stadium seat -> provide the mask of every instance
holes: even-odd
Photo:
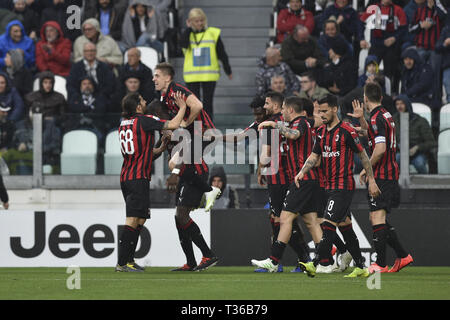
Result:
[[[54,90],[55,91],[62,94],[65,98],[67,100],[66,80],[65,78],[57,75],[55,75],[55,79]],[[33,91],[38,91],[39,89],[39,78],[36,78],[33,84]]]
[[[450,129],[443,131],[439,134],[438,145],[438,174],[450,174]]]
[[[412,103],[412,108],[414,113],[416,113],[427,120],[431,127],[431,111],[430,107],[424,104],[420,103]]]
[[[97,136],[93,132],[86,130],[74,130],[66,133],[63,137],[61,160],[61,175],[72,175],[76,174],[81,175],[92,175],[96,173],[97,150],[98,142]]]
[[[116,130],[109,133],[106,137],[105,147],[104,162],[104,171],[106,175],[119,175],[121,170],[123,159],[120,149],[120,144],[119,140],[118,131]]]
[[[391,80],[387,77],[385,75],[385,86],[386,94],[390,96],[391,96],[392,87]]]
[[[136,47],[140,50],[141,54],[141,62],[151,69],[154,73],[154,70],[156,66],[159,62],[158,54],[156,50],[152,48],[148,47]],[[124,63],[127,63],[128,59],[128,51],[126,51],[124,57]]]
[[[443,106],[440,111],[440,131],[442,131],[450,128],[450,103]]]

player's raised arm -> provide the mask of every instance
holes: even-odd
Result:
[[[368,124],[364,117],[364,111],[359,100],[356,99],[352,101],[353,113],[347,113],[347,115],[348,115],[355,118],[359,120],[361,127],[357,132],[361,135],[367,136]]]
[[[175,101],[179,108],[179,110],[176,116],[171,120],[165,123],[164,127],[162,128],[165,129],[174,130],[179,128],[182,121],[184,117],[186,111],[187,105],[186,101],[184,100],[184,96],[185,95],[180,92],[176,92],[175,97]]]
[[[312,152],[305,162],[302,168],[295,178],[294,181],[298,189],[300,186],[299,181],[301,181],[306,173],[307,173],[313,168],[319,165],[320,163],[320,155],[316,153]]]

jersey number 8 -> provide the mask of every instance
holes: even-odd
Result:
[[[134,151],[133,134],[133,130],[130,129],[126,130],[120,131],[119,138],[120,138],[120,142],[122,153],[127,154],[134,154],[135,149]]]

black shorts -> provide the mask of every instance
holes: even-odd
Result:
[[[300,181],[300,186],[298,189],[295,183],[291,184],[285,199],[283,209],[284,211],[288,211],[293,213],[306,214],[312,212],[317,212],[319,206],[318,201],[319,183],[314,180],[309,181]]]
[[[282,209],[283,209],[283,204],[284,200],[289,188],[289,184],[268,184],[269,200],[270,207],[271,213],[272,214],[277,217],[280,217]]]
[[[327,190],[328,200],[324,212],[323,218],[333,222],[338,223],[344,221],[350,213],[350,208],[353,198],[354,190]]]
[[[176,206],[179,207],[196,208],[200,207],[201,202],[203,195],[207,190],[205,190],[204,186],[207,185],[209,173],[208,172],[198,175],[194,173],[198,177],[192,178],[192,176],[183,174],[180,178],[177,189],[176,200]]]
[[[149,219],[150,217],[150,181],[143,179],[138,180],[133,180],[121,182],[121,188],[122,192],[126,205],[126,217],[135,217]]]
[[[368,200],[370,211],[371,212],[385,209],[386,213],[390,212],[392,208],[397,208],[400,203],[400,188],[397,180],[387,180],[375,179],[377,185],[381,192],[380,196],[374,199],[368,195]]]

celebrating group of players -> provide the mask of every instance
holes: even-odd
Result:
[[[399,203],[398,168],[395,158],[396,147],[393,117],[381,105],[382,91],[378,84],[369,83],[364,88],[364,106],[370,113],[370,124],[365,121],[363,108],[359,101],[354,101],[352,117],[359,119],[360,127],[355,127],[339,118],[338,99],[332,95],[315,102],[294,96],[285,98],[280,94],[271,92],[266,95],[264,107],[254,106],[255,122],[249,127],[261,131],[262,145],[258,169],[258,183],[268,185],[272,231],[272,245],[270,257],[264,260],[251,260],[259,272],[282,272],[280,261],[288,243],[298,255],[298,266],[294,271],[303,272],[312,277],[317,273],[343,272],[353,260],[356,268],[346,277],[368,276],[371,272],[397,272],[412,262],[412,257],[403,248],[397,237],[395,230],[386,220],[387,214]],[[149,185],[152,160],[165,150],[169,150],[171,156],[169,166],[172,172],[167,181],[168,192],[176,192],[176,208],[175,223],[187,264],[172,271],[202,271],[216,264],[218,259],[206,243],[197,224],[190,217],[191,210],[204,205],[208,211],[221,190],[207,185],[208,167],[203,158],[203,152],[196,152],[195,137],[199,135],[201,141],[206,130],[215,127],[198,98],[183,86],[174,82],[174,69],[169,63],[161,63],[155,69],[154,81],[156,90],[161,91],[161,101],[153,101],[148,106],[139,94],[129,94],[122,101],[123,117],[118,131],[124,160],[121,175],[121,186],[126,206],[126,225],[119,239],[119,255],[116,271],[127,272],[142,272],[144,268],[135,263],[134,254],[140,230],[150,215]],[[353,176],[354,152],[358,155],[364,168],[360,174],[360,183],[367,184],[370,218],[373,228],[373,241],[377,255],[377,261],[365,268],[357,237],[352,227],[350,207],[355,187]],[[184,127],[190,134],[192,141],[184,141],[184,147],[189,146],[188,155],[171,140],[171,131]],[[314,258],[310,259],[309,250],[297,220],[300,214],[316,246]],[[386,262],[386,245],[391,246],[398,257],[390,269]],[[371,158],[367,155],[359,139],[363,135],[368,136]],[[203,257],[198,266],[193,252],[193,242],[202,252]],[[162,137],[155,146],[155,131],[162,131]],[[200,121],[203,129],[194,128],[194,121]],[[245,136],[244,132],[230,141],[240,140]],[[344,241],[336,234],[336,227],[341,231]],[[334,257],[341,253],[340,266]]]

